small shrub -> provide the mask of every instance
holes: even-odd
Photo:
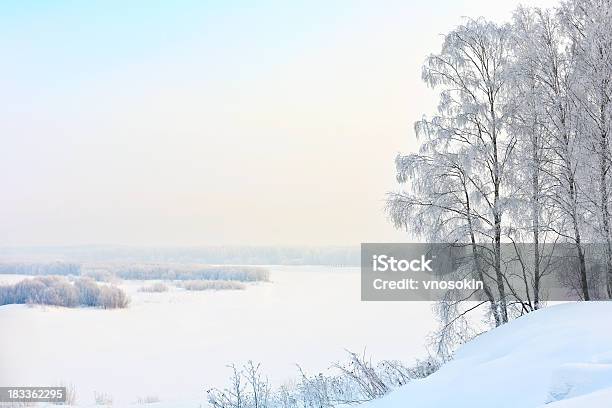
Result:
[[[152,395],[151,396],[139,397],[138,400],[138,404],[148,404],[160,402],[160,401],[159,397]]]
[[[94,397],[95,405],[112,406],[113,404],[113,399],[111,395],[104,393],[100,393],[96,391],[94,391]]]
[[[61,382],[59,386],[61,387],[65,387],[66,389],[65,398],[66,396],[65,401],[61,403],[57,403],[56,405],[64,405],[75,406],[77,403],[76,389],[74,385],[71,383],[67,384],[63,382]]]
[[[309,407],[323,408],[346,407],[366,402],[384,396],[393,389],[400,387],[415,379],[424,378],[436,371],[440,366],[440,362],[434,358],[423,360],[417,360],[414,366],[407,366],[398,361],[384,360],[374,365],[369,357],[348,351],[348,361],[335,363],[326,373],[307,375],[298,364],[299,378],[284,384],[277,389],[273,389],[268,382],[266,377],[260,370],[260,365],[250,361],[240,369],[233,364],[228,366],[232,371],[228,386],[224,388],[211,388],[206,391],[209,405],[213,408],[266,407],[298,408]]]
[[[139,292],[154,293],[160,293],[168,291],[169,289],[167,285],[161,282],[157,282],[157,283],[139,288]]]
[[[117,287],[113,285],[109,286],[100,286],[100,295],[98,305],[99,306],[105,309],[120,308],[124,308],[128,306],[129,300],[127,296],[124,291]]]

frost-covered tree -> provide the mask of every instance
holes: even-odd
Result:
[[[389,207],[391,216],[396,225],[401,225],[401,212],[417,211],[438,212],[445,224],[452,220],[463,223],[463,230],[469,233],[459,240],[469,241],[469,234],[474,234],[474,239],[480,242],[490,242],[493,249],[493,258],[491,263],[493,283],[490,292],[494,306],[492,310],[496,324],[508,322],[507,289],[501,265],[501,247],[504,217],[510,187],[507,174],[516,139],[512,132],[508,132],[509,110],[512,106],[509,89],[510,82],[511,34],[509,25],[499,25],[479,19],[469,21],[446,35],[441,52],[428,57],[423,68],[423,79],[430,87],[441,90],[437,115],[430,120],[424,119],[415,125],[417,134],[425,138],[421,150],[421,156],[429,155],[430,167],[439,167],[443,175],[450,166],[454,174],[451,178],[445,177],[447,184],[465,183],[462,189],[452,185],[446,193],[444,185],[433,186],[435,179],[425,179],[419,186],[418,194],[431,195],[443,200],[454,200],[454,206],[464,207],[460,211],[439,205],[432,205],[433,200],[403,200],[397,195],[392,195]],[[403,167],[418,159],[416,155],[397,159],[401,182]],[[418,231],[424,231],[432,226],[423,223],[423,217],[410,224]],[[431,207],[415,211],[414,207]],[[462,191],[464,197],[459,197],[457,191]]]
[[[442,320],[441,338],[462,341],[463,334],[446,329],[454,326],[460,331],[468,330],[464,317],[473,307],[488,304],[496,325],[505,323],[510,317],[537,309],[547,300],[541,284],[549,272],[551,255],[549,243],[568,243],[576,265],[561,282],[585,300],[602,297],[600,266],[607,284],[607,296],[612,298],[612,234],[610,201],[612,153],[609,140],[612,130],[612,0],[568,0],[555,9],[517,8],[511,25],[496,25],[483,19],[469,20],[446,35],[441,52],[428,56],[423,68],[423,81],[440,92],[437,115],[417,122],[415,129],[421,145],[418,153],[398,156],[396,160],[397,178],[402,188],[388,196],[387,212],[396,227],[410,230],[413,234],[429,241],[465,245],[472,250],[472,262],[457,270],[458,275],[482,278],[486,285],[479,296],[460,299],[449,291],[437,309]],[[501,250],[502,242],[513,243],[520,268],[508,272]],[[480,303],[462,307],[461,301],[477,299]],[[517,242],[532,243],[527,254]]]
[[[576,84],[571,95],[575,105],[577,133],[582,138],[589,156],[595,160],[588,160],[590,174],[588,186],[588,198],[593,207],[594,221],[597,240],[604,244],[605,266],[608,296],[612,298],[612,252],[610,218],[610,173],[611,158],[609,141],[612,130],[612,0],[573,0],[563,4],[560,10],[560,21],[563,25],[573,54]]]
[[[517,142],[512,161],[511,181],[514,185],[514,196],[508,208],[513,220],[508,225],[508,235],[512,241],[533,242],[533,253],[529,263],[522,267],[523,271],[526,297],[524,301],[525,307],[532,310],[539,309],[542,300],[541,281],[547,273],[545,266],[546,253],[542,244],[558,240],[559,236],[552,231],[551,227],[558,214],[554,206],[554,199],[558,184],[554,175],[554,155],[552,150],[554,125],[547,107],[547,97],[548,85],[543,79],[543,68],[549,61],[544,50],[554,43],[555,25],[553,14],[547,10],[520,7],[514,12],[513,25],[513,61],[510,79],[512,84],[511,91],[514,103],[509,128],[515,135]]]
[[[498,310],[498,299],[491,288],[491,276],[485,272],[485,266],[481,259],[481,251],[479,240],[482,228],[490,229],[492,224],[488,218],[479,213],[478,207],[472,200],[478,200],[477,192],[471,184],[469,173],[469,161],[466,161],[467,156],[459,153],[439,152],[435,143],[424,142],[421,154],[413,154],[405,156],[398,156],[396,160],[397,178],[401,184],[411,180],[410,191],[390,194],[387,209],[395,225],[400,228],[416,227],[412,230],[433,242],[467,243],[471,251],[473,269],[460,271],[484,282],[483,292],[489,303],[489,307],[497,325],[502,323]],[[456,307],[465,298],[453,296],[457,293],[449,293],[445,302],[448,306],[439,310],[451,321],[459,311]],[[445,328],[451,331],[455,326],[449,326]],[[429,138],[427,133],[422,137]]]

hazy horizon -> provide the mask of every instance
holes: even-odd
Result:
[[[0,206],[0,246],[132,245],[141,246],[277,245],[286,246],[352,246],[364,242],[394,242],[410,240],[409,235],[394,230],[383,212],[385,193],[395,188],[394,156],[416,148],[412,122],[435,111],[436,95],[421,82],[421,65],[426,55],[440,49],[442,34],[463,21],[456,16],[480,16],[507,21],[519,1],[496,3],[477,1],[415,3],[398,1],[372,2],[236,3],[185,1],[152,5],[148,2],[38,3],[3,2],[0,6],[0,46],[10,58],[0,68],[4,109],[0,114],[0,180],[4,191]],[[555,2],[542,0],[525,4],[548,6]]]

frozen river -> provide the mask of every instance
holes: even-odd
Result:
[[[124,310],[70,309],[40,306],[10,305],[0,307],[0,385],[55,385],[62,383],[75,385],[79,405],[93,405],[94,391],[111,395],[116,404],[128,404],[146,396],[156,396],[163,402],[194,400],[205,401],[204,390],[209,387],[225,385],[230,372],[226,364],[259,361],[273,386],[297,376],[296,362],[309,373],[323,372],[335,361],[345,359],[345,350],[366,351],[376,359],[397,359],[407,361],[424,356],[426,337],[435,325],[429,302],[360,302],[359,268],[301,267],[272,266],[271,282],[249,285],[246,290],[189,292],[173,288],[164,293],[142,293],[137,291],[143,282],[127,281],[121,285],[131,296],[131,305]],[[0,275],[0,281],[15,281],[17,277]]]

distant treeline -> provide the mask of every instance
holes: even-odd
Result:
[[[170,247],[87,246],[65,247],[0,248],[0,258],[37,260],[60,259],[81,263],[176,263],[227,265],[320,265],[343,266],[359,266],[360,258],[359,246],[309,247],[245,246]]]
[[[55,262],[51,263],[0,263],[0,274],[14,274],[44,276],[56,275],[69,276],[86,276],[98,281],[112,282],[116,278],[128,280],[206,280],[210,281],[217,280],[251,282],[269,280],[269,273],[267,269],[260,267],[219,265],[221,266],[197,265],[106,265],[87,266],[71,263]]]
[[[184,289],[191,291],[219,290],[242,290],[246,288],[245,284],[241,282],[233,281],[223,281],[215,280],[211,281],[209,280],[196,280],[194,281],[181,281],[177,286]]]
[[[73,307],[85,306],[90,307],[99,307],[107,309],[118,308],[124,308],[129,304],[129,299],[123,290],[115,286],[109,285],[101,285],[89,278],[79,278],[72,282],[61,276],[40,276],[20,281],[16,284],[0,286],[0,305],[15,304],[34,304]]]
[[[269,281],[269,272],[265,268],[236,266],[198,266],[194,267],[179,265],[181,266],[154,266],[140,265],[142,266],[124,267],[119,267],[114,270],[114,274],[121,279],[132,280],[182,280],[180,281],[193,280],[226,281],[240,281],[244,282],[265,281]]]
[[[81,265],[75,263],[53,262],[51,263],[0,263],[0,274],[38,275],[65,275],[63,276],[72,275],[77,276],[81,274]]]

